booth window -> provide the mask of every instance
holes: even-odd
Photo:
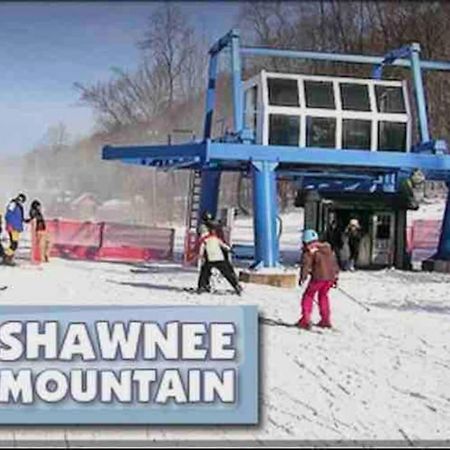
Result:
[[[406,152],[406,147],[407,125],[406,123],[380,121],[378,128],[378,149],[382,151],[393,151]]]
[[[257,85],[245,91],[245,106],[244,121],[245,127],[254,131],[256,130],[257,124]]]
[[[268,82],[269,102],[270,105],[278,106],[299,107],[298,84],[297,80],[293,79],[288,79],[268,78]]]
[[[347,83],[341,83],[340,86],[341,97],[342,107],[344,110],[361,111],[369,111],[371,110],[368,90],[368,86],[363,84]]]
[[[299,146],[300,116],[275,114],[270,114],[269,121],[269,145]]]
[[[375,85],[375,90],[377,102],[377,107],[379,112],[384,113],[406,113],[405,103],[403,93],[402,87],[391,86]]]
[[[305,80],[304,82],[306,98],[306,106],[309,108],[316,108],[335,109],[334,93],[333,86],[332,82],[313,81],[309,80]]]
[[[391,237],[391,220],[390,216],[386,215],[382,215],[382,216],[378,218],[376,225],[376,239],[385,240],[390,239]]]
[[[367,150],[371,150],[371,121],[365,120],[345,119],[343,120],[342,141],[342,146],[344,149]]]
[[[306,141],[307,147],[313,147],[336,148],[336,118],[308,117],[306,119],[307,128]]]

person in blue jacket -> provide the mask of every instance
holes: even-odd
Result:
[[[13,258],[18,247],[21,233],[23,232],[25,219],[23,206],[26,201],[26,196],[22,192],[8,203],[5,215],[5,228],[9,236],[10,243],[9,248],[5,250],[4,263],[12,263]]]

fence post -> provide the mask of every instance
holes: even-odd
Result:
[[[105,222],[101,222],[100,224],[99,222],[99,240],[98,247],[97,251],[99,252],[102,249],[104,240],[104,234]]]
[[[172,228],[171,230],[170,239],[170,243],[169,258],[172,262],[174,259],[174,255],[175,237],[175,229]]]

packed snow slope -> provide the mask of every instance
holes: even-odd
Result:
[[[258,306],[261,316],[269,320],[260,324],[261,349],[260,382],[261,421],[258,427],[130,427],[118,430],[111,427],[67,427],[42,429],[17,427],[0,428],[0,441],[39,438],[64,442],[69,446],[82,439],[92,440],[125,439],[129,444],[134,439],[160,440],[219,439],[224,443],[238,439],[265,440],[270,439],[313,440],[386,439],[410,441],[427,439],[450,439],[450,275],[390,270],[344,273],[340,277],[340,288],[332,291],[332,319],[336,329],[309,332],[278,325],[277,321],[293,324],[299,317],[299,299],[302,289],[287,289],[247,284],[242,298],[234,296],[224,281],[214,279],[216,293],[199,295],[188,293],[184,288],[196,286],[196,269],[184,269],[177,263],[143,264],[139,265],[83,262],[55,259],[39,269],[24,262],[18,267],[0,267],[1,283],[10,287],[0,293],[0,304],[5,305],[73,304],[150,305],[223,305],[252,304]],[[292,251],[297,246],[298,238],[286,231],[286,247]],[[298,231],[297,220],[290,218],[286,230]],[[351,300],[347,294],[362,302],[365,308]]]

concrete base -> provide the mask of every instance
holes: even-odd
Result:
[[[431,272],[450,273],[450,261],[442,260],[434,260],[430,259],[422,262],[422,270]]]
[[[244,270],[239,272],[239,279],[241,282],[259,284],[272,285],[270,286],[289,288],[295,288],[297,285],[297,274],[292,272],[276,272],[272,273],[265,271],[261,272],[255,271],[250,271]]]

